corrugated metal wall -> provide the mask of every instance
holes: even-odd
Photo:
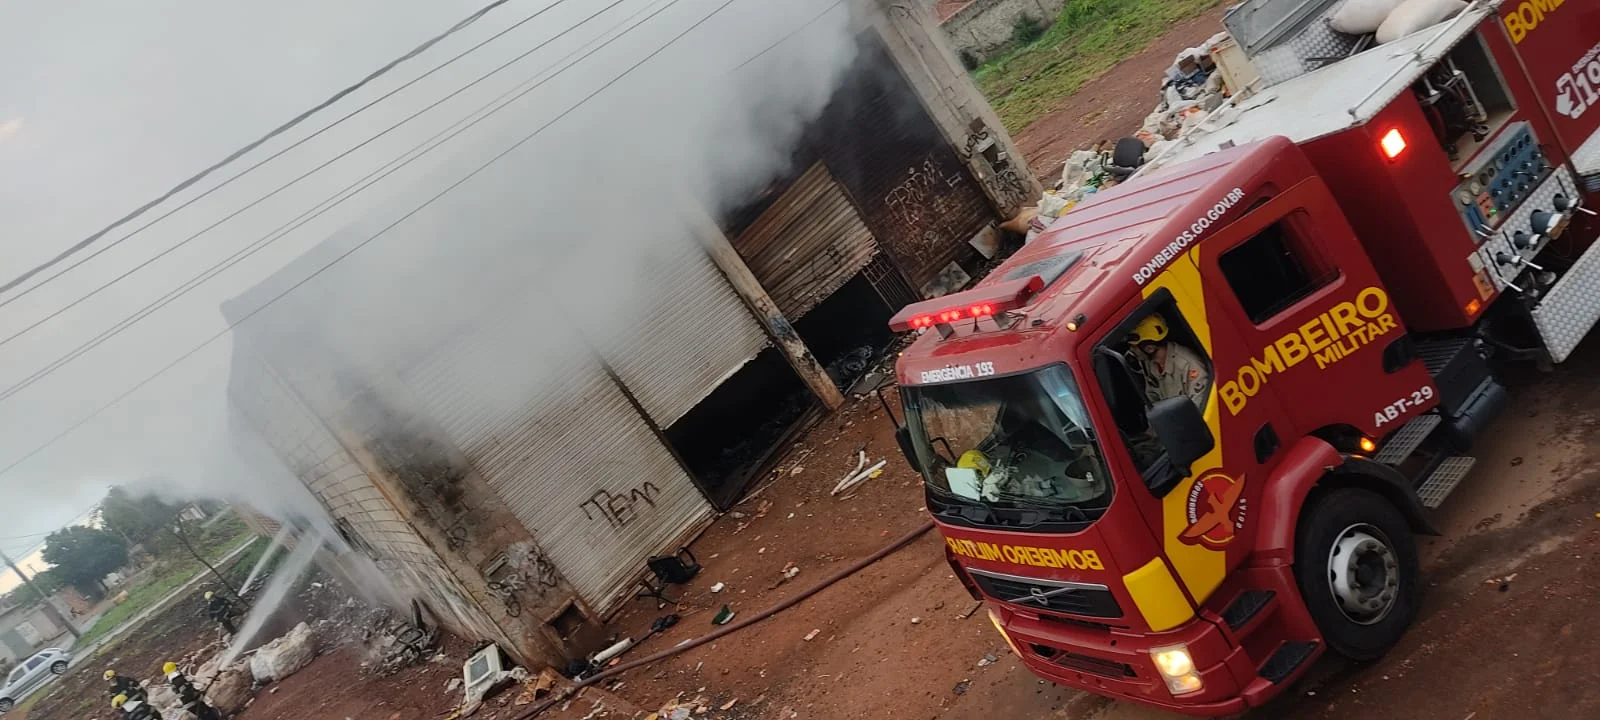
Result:
[[[636,292],[640,297],[637,310],[629,315],[629,326],[604,338],[592,338],[609,364],[659,428],[670,426],[768,345],[768,335],[702,249],[685,239],[664,240],[654,250],[655,271],[648,280],[649,287]]]
[[[791,322],[799,319],[842,286],[871,261],[878,251],[872,235],[845,193],[822,163],[815,163],[782,195],[732,243],[771,297]]]
[[[578,331],[547,315],[510,311],[489,319],[403,376],[422,405],[533,535],[560,572],[590,606],[603,613],[630,597],[646,558],[666,550],[689,529],[711,516],[712,507],[586,346]],[[566,350],[546,353],[528,363],[539,366],[540,379],[520,403],[486,402],[480,389],[473,387],[472,368],[540,346]]]

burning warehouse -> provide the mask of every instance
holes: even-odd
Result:
[[[883,2],[831,5],[838,29],[826,17],[745,33],[748,47],[710,76],[731,97],[676,97],[673,106],[749,106],[744,133],[720,132],[722,118],[684,123],[719,139],[708,145],[648,137],[649,155],[675,156],[671,173],[630,166],[640,155],[585,146],[598,127],[633,134],[624,113],[601,113],[566,144],[496,157],[457,192],[395,202],[404,215],[367,214],[222,308],[236,329],[230,400],[241,428],[265,443],[326,507],[343,539],[457,632],[497,640],[529,662],[558,662],[597,649],[600,620],[633,598],[651,557],[674,552],[741,496],[784,441],[831,406],[889,339],[885,321],[906,304],[959,285],[993,243],[996,223],[1038,192],[1019,156],[928,18]],[[837,46],[787,58],[784,44],[810,45],[806,34],[831,32]],[[750,83],[736,80],[756,58],[783,64]],[[773,77],[825,77],[816,88],[775,87]],[[682,169],[717,163],[704,183],[677,179]],[[610,191],[579,192],[590,178],[621,179]],[[566,176],[550,168],[583,168]]]

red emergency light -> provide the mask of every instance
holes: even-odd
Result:
[[[890,328],[897,333],[938,327],[947,338],[950,333],[948,329],[953,323],[965,319],[1003,316],[1007,313],[1025,306],[1027,302],[1043,288],[1043,277],[1033,275],[913,304],[905,307],[889,321]]]

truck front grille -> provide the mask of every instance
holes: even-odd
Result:
[[[1111,592],[1104,585],[1062,582],[1028,578],[984,571],[969,568],[968,572],[983,593],[998,600],[1034,610],[1102,618],[1120,618],[1124,614]]]
[[[1057,649],[1048,646],[1035,644],[1029,647],[1041,658],[1062,667],[1082,672],[1113,678],[1135,678],[1137,674],[1131,665],[1119,662]]]

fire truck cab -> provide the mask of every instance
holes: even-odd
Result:
[[[1359,660],[1377,658],[1398,640],[1417,614],[1422,588],[1414,536],[1436,533],[1429,516],[1472,468],[1471,446],[1507,399],[1494,367],[1501,361],[1562,362],[1600,318],[1600,257],[1586,183],[1548,103],[1541,103],[1494,2],[1479,2],[1449,23],[1359,54],[1253,95],[1130,180],[1075,208],[970,290],[906,307],[890,324],[921,335],[899,358],[902,451],[920,473],[952,567],[1029,670],[1055,683],[1194,715],[1221,716],[1264,704],[1329,650]]]

